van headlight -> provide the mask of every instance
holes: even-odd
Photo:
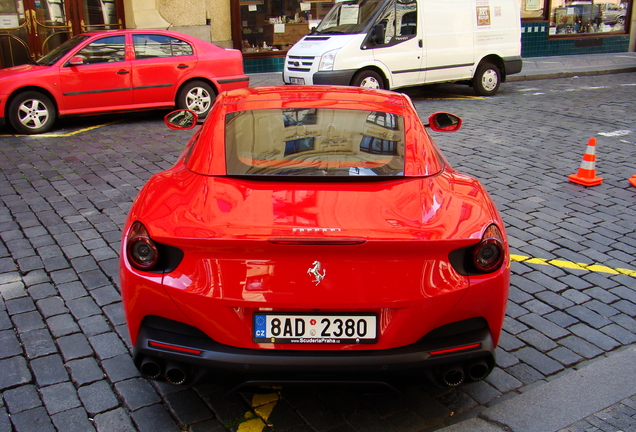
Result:
[[[321,71],[333,70],[334,63],[337,52],[338,53],[339,49],[329,51],[322,55],[319,66],[318,70]]]

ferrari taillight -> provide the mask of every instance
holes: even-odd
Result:
[[[148,270],[153,268],[159,259],[159,254],[157,246],[150,237],[147,230],[143,224],[137,221],[132,224],[129,233],[126,248],[128,259],[132,266],[141,270]]]
[[[477,270],[484,273],[490,273],[500,268],[504,260],[505,252],[503,242],[503,237],[499,229],[494,225],[490,225],[485,231],[481,241],[475,248],[473,252],[473,263]]]

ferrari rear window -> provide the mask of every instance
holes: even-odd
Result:
[[[312,108],[283,108],[246,111],[231,113],[226,116],[226,153],[227,175],[300,176],[402,176],[404,172],[404,120],[402,116],[391,113],[374,111]]]

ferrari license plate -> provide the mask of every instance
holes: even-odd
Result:
[[[253,317],[253,341],[257,343],[287,343],[310,344],[369,344],[377,342],[377,314],[298,314],[262,313],[256,313]]]
[[[302,78],[290,77],[290,82],[291,84],[300,85],[304,85],[305,83],[305,82],[304,78]]]

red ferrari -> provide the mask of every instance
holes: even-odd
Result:
[[[243,70],[241,51],[224,49],[185,34],[168,31],[142,30],[118,30],[77,35],[38,60],[35,64],[22,65],[0,70],[0,127],[8,122],[18,133],[35,134],[50,130],[58,117],[147,109],[176,107],[195,111],[200,118],[207,115],[217,94],[223,91],[247,87],[250,80]]]
[[[509,287],[509,251],[502,218],[479,181],[453,170],[426,130],[453,132],[461,126],[461,119],[448,113],[433,113],[424,126],[408,96],[394,92],[347,87],[283,87],[237,89],[220,95],[205,123],[197,130],[173,168],[152,177],[135,200],[123,229],[120,274],[122,294],[136,365],[144,376],[177,384],[192,382],[204,376],[218,381],[235,380],[241,384],[329,381],[335,380],[388,382],[394,377],[435,376],[448,386],[485,378],[495,365],[494,351],[500,337]],[[183,109],[165,117],[172,128],[195,127],[197,114]]]

